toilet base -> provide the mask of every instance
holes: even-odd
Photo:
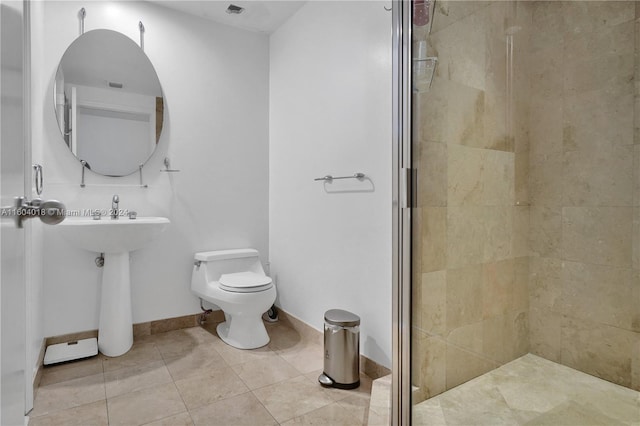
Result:
[[[231,317],[225,314],[227,321],[220,323],[216,328],[218,335],[223,341],[231,346],[241,349],[256,349],[267,345],[270,341],[268,334],[260,316],[248,318],[248,317],[237,316]]]

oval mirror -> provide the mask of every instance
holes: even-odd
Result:
[[[97,173],[108,176],[125,176],[137,171],[140,164],[144,164],[153,153],[159,140],[163,125],[164,101],[160,83],[152,63],[136,43],[126,36],[115,31],[100,29],[87,32],[79,37],[68,47],[59,64],[54,85],[55,111],[63,139],[69,150],[80,160],[86,161],[86,167]]]

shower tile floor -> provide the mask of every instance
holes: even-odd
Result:
[[[249,351],[236,349],[223,343],[215,333],[215,324],[152,335],[136,341],[132,349],[121,357],[111,358],[100,355],[89,359],[45,368],[30,417],[29,425],[211,425],[297,425],[316,424],[351,425],[382,424],[380,419],[370,417],[368,411],[372,379],[362,374],[360,388],[348,391],[322,388],[316,381],[323,368],[323,349],[320,339],[301,337],[296,331],[281,323],[266,324],[272,342],[266,347]]]
[[[414,406],[413,411],[413,425],[444,425],[451,426],[484,425],[490,426],[509,425],[585,426],[590,425],[640,425],[640,393],[533,355],[528,354],[497,369]]]

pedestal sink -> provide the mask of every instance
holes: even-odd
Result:
[[[65,239],[76,247],[99,253],[104,253],[104,262],[99,326],[98,347],[103,354],[111,357],[123,355],[132,347],[133,340],[130,275],[129,266],[129,252],[143,247],[149,243],[165,229],[170,222],[166,217],[141,217],[134,219],[123,217],[117,219],[103,218],[99,221],[88,218],[67,218],[56,227]]]

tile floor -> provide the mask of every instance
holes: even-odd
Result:
[[[533,355],[528,354],[499,368],[439,395],[416,405],[413,410],[413,425],[485,425],[489,426],[508,425],[584,426],[591,425],[640,425],[640,392],[628,389]]]
[[[281,322],[266,325],[272,340],[267,347],[248,351],[236,349],[223,343],[215,334],[215,324],[152,335],[137,341],[125,356],[110,358],[100,355],[86,360],[45,368],[30,417],[30,425],[188,425],[295,425],[318,424],[344,425],[385,424],[375,413],[369,414],[371,379],[362,374],[360,388],[351,391],[322,388],[316,381],[323,367],[323,350],[320,338],[307,340]]]

